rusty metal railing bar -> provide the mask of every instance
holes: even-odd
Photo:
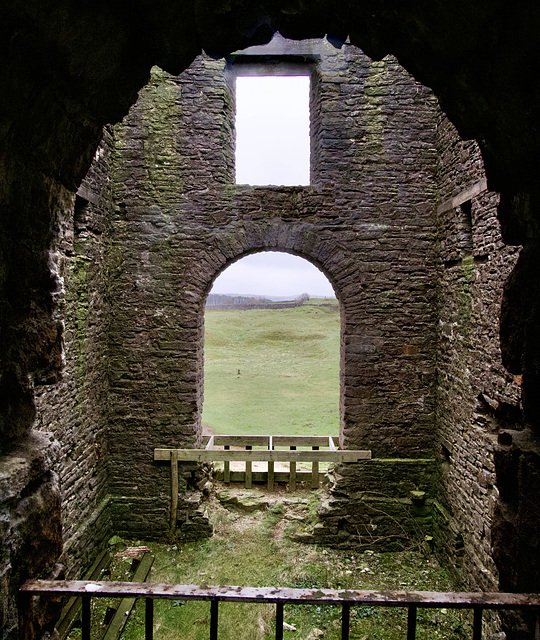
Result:
[[[343,603],[342,608],[341,634],[341,640],[349,640],[350,618],[350,604],[346,603]]]
[[[211,612],[210,621],[210,640],[218,640],[218,614],[219,600],[212,600],[210,606],[210,614]]]
[[[280,602],[276,604],[276,619],[275,626],[276,624],[275,640],[283,640],[283,634],[284,612],[284,604]]]
[[[389,607],[407,607],[407,640],[416,640],[417,608],[440,608],[473,609],[473,640],[481,640],[483,610],[519,609],[540,612],[540,594],[427,592],[334,590],[326,589],[296,589],[288,588],[215,586],[177,585],[142,583],[76,581],[54,581],[37,580],[29,581],[22,586],[19,593],[20,640],[32,640],[33,596],[42,595],[56,596],[61,595],[82,596],[82,640],[90,640],[91,610],[91,597],[140,597],[145,599],[146,616],[145,625],[145,640],[153,640],[153,599],[196,600],[210,600],[211,617],[210,622],[210,640],[218,640],[218,602],[276,603],[276,640],[283,640],[284,604],[329,605],[342,606],[342,640],[349,640],[350,618],[350,607],[366,605]]]
[[[91,595],[86,595],[81,599],[82,605],[82,612],[81,616],[82,630],[82,640],[90,640],[91,616]]]
[[[473,640],[481,640],[482,634],[482,625],[483,607],[473,607]]]
[[[416,636],[417,612],[417,607],[413,605],[408,606],[407,619],[407,640],[415,640]]]
[[[154,602],[153,598],[146,597],[145,600],[145,640],[153,640],[153,634]]]

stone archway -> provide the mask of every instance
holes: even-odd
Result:
[[[2,385],[2,431],[6,451],[16,443],[27,443],[34,416],[32,378],[49,381],[61,367],[61,325],[53,315],[59,280],[51,269],[50,251],[58,248],[59,228],[69,219],[73,193],[85,173],[98,144],[103,123],[119,121],[146,80],[150,66],[157,63],[175,73],[186,67],[202,48],[213,54],[222,55],[245,45],[268,40],[275,29],[292,38],[328,34],[343,40],[347,35],[375,59],[392,51],[417,78],[434,88],[449,116],[465,137],[475,137],[482,145],[490,186],[501,191],[500,215],[506,240],[529,246],[526,255],[508,286],[505,307],[508,320],[502,341],[506,360],[513,373],[522,374],[529,399],[537,385],[540,360],[537,341],[518,337],[536,335],[539,322],[537,295],[526,309],[521,301],[531,299],[528,283],[535,282],[538,269],[538,184],[536,174],[540,146],[536,120],[539,98],[529,77],[531,61],[537,60],[538,11],[532,2],[514,9],[482,2],[424,8],[421,4],[405,7],[403,3],[359,4],[353,8],[330,3],[306,10],[292,10],[274,2],[252,8],[240,3],[182,6],[182,15],[177,3],[163,3],[160,12],[143,4],[131,8],[129,15],[119,7],[110,7],[106,14],[98,7],[73,8],[57,4],[21,7],[16,1],[2,6],[2,25],[6,35],[1,64],[5,89],[2,93],[2,199],[5,213],[2,218]],[[532,469],[538,468],[534,439],[515,443],[509,455]],[[521,493],[538,496],[519,469],[503,464],[499,470],[513,488],[521,477]],[[512,588],[539,584],[537,569],[528,570],[525,583],[509,565],[505,568]],[[514,539],[513,527],[525,511],[526,500],[517,499],[509,533],[502,533],[502,540]],[[526,399],[527,425],[538,429],[538,413],[536,404]],[[528,536],[525,531],[517,535],[525,566],[528,554]],[[29,479],[29,487],[45,479],[47,471]],[[6,627],[14,625],[12,613]]]

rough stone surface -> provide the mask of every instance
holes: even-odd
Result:
[[[491,524],[499,493],[493,458],[499,432],[511,423],[521,421],[519,382],[503,368],[498,338],[498,323],[504,281],[513,268],[518,255],[518,248],[504,246],[496,218],[497,194],[486,191],[482,161],[478,148],[473,142],[460,142],[447,119],[442,117],[438,129],[440,192],[439,222],[441,251],[438,390],[437,412],[439,447],[441,503],[455,523],[444,522],[443,528],[455,531],[455,547],[449,544],[448,536],[443,533],[442,553],[449,554],[446,561],[466,587],[489,590],[497,587],[498,577],[492,554]]]
[[[0,609],[0,626],[3,636],[16,635],[17,619],[16,597],[19,586],[30,578],[51,579],[61,577],[63,568],[57,562],[62,549],[61,514],[60,494],[56,475],[50,471],[58,455],[59,445],[50,434],[29,435],[8,454],[0,456],[0,530],[2,541],[0,548],[0,591],[2,595],[2,605]],[[36,622],[36,634],[48,628],[58,612],[58,605],[40,605]]]
[[[267,509],[269,505],[268,497],[263,493],[256,491],[241,491],[219,490],[215,494],[219,502],[226,506],[234,508],[245,513],[250,513],[256,511],[263,511]]]
[[[319,522],[308,537],[310,542],[348,548],[363,548],[391,550],[418,547],[426,536],[432,534],[432,502],[434,495],[434,460],[389,459],[373,459],[362,463],[339,465],[330,474],[331,484],[327,495],[318,508]],[[423,501],[415,500],[410,495],[414,492],[423,493]]]
[[[507,6],[481,0],[464,3],[405,3],[396,1],[363,3],[319,2],[293,5],[272,0],[256,4],[234,1],[137,3],[128,10],[117,4],[52,2],[26,3],[10,0],[1,5],[0,153],[0,443],[5,453],[26,437],[34,422],[33,382],[54,381],[62,364],[62,323],[58,314],[59,282],[51,256],[56,250],[62,220],[71,210],[74,192],[87,171],[102,134],[102,125],[120,121],[148,78],[151,66],[158,63],[176,77],[203,50],[217,57],[250,44],[266,42],[276,29],[288,37],[319,37],[327,33],[337,42],[348,37],[375,60],[392,52],[416,78],[432,88],[463,137],[479,140],[490,188],[501,191],[497,209],[505,241],[524,245],[522,256],[503,293],[502,351],[506,365],[514,376],[521,376],[527,439],[513,439],[511,454],[505,449],[497,463],[497,486],[501,495],[498,548],[513,546],[516,558],[526,559],[534,549],[530,528],[515,526],[529,519],[529,505],[538,503],[537,483],[518,481],[514,459],[524,460],[532,479],[538,466],[534,433],[540,430],[537,389],[540,376],[538,261],[540,194],[538,172],[540,95],[530,73],[538,57],[539,12],[536,1]],[[449,513],[451,528],[464,532],[485,509],[473,506],[460,518],[459,501],[476,505],[483,492],[475,487],[474,500],[469,500],[468,482],[473,482],[475,459],[482,460],[480,489],[490,483],[492,438],[484,427],[468,429],[484,421],[522,426],[511,407],[517,407],[512,384],[502,375],[497,357],[491,374],[492,345],[497,345],[496,320],[477,325],[490,333],[483,363],[471,361],[479,342],[458,320],[445,321],[444,335],[452,340],[440,351],[448,356],[442,366],[448,372],[439,397],[457,423],[452,427],[442,411],[436,417],[448,436],[456,437],[458,453],[452,453],[452,439],[442,451],[441,500],[437,513]],[[466,289],[476,290],[475,278],[469,283],[470,265],[448,256],[446,284],[451,288],[450,307],[463,309],[467,316]],[[520,584],[517,574],[535,577],[523,561],[511,569],[506,558],[499,556],[501,584]],[[500,279],[498,258],[491,262],[476,261],[483,278]],[[470,402],[484,386],[492,390],[483,396],[479,413]],[[472,385],[467,372],[482,373],[482,385]],[[470,551],[482,536],[476,532],[468,537]],[[467,470],[467,484],[459,481],[457,469]],[[481,544],[480,558],[487,552],[487,533]],[[509,638],[532,637],[532,633],[510,633]],[[449,389],[454,387],[458,400],[451,400]],[[486,194],[493,212],[494,195]],[[442,316],[451,316],[441,304]],[[502,274],[510,267],[504,259]],[[469,566],[482,566],[480,559]]]
[[[52,259],[58,283],[58,315],[64,319],[63,350],[64,367],[61,382],[54,384],[42,384],[36,387],[37,419],[35,429],[53,432],[60,443],[60,455],[54,469],[58,473],[62,495],[64,554],[62,558],[68,577],[77,577],[93,560],[95,549],[99,549],[111,535],[107,478],[108,448],[106,437],[108,418],[108,364],[106,358],[108,334],[108,291],[107,278],[110,267],[105,258],[107,244],[103,241],[109,223],[111,202],[110,182],[112,138],[107,130],[95,155],[94,161],[72,205],[58,230],[57,243]]]
[[[110,382],[109,444],[112,457],[110,489],[134,519],[141,508],[157,527],[161,516],[164,528],[166,511],[156,512],[167,496],[168,477],[151,463],[152,448],[172,444],[192,447],[199,439],[203,384],[203,320],[205,297],[215,277],[234,260],[256,250],[280,250],[306,257],[327,274],[340,301],[342,318],[341,377],[341,441],[344,448],[370,448],[376,456],[426,457],[433,450],[436,313],[435,192],[436,103],[429,91],[414,81],[392,58],[374,63],[352,46],[339,51],[326,42],[308,41],[299,49],[307,58],[320,59],[312,71],[312,119],[313,175],[310,187],[252,187],[233,184],[233,136],[234,92],[225,63],[200,56],[185,73],[175,78],[157,70],[117,132],[114,182],[115,212],[111,234],[110,261],[113,267],[109,344]]]

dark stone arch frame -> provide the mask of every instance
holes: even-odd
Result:
[[[531,61],[537,58],[538,12],[533,2],[513,10],[482,2],[426,12],[421,5],[409,8],[406,16],[393,3],[380,7],[357,5],[355,11],[321,7],[320,13],[279,15],[279,7],[273,6],[246,15],[234,5],[223,12],[216,26],[213,11],[192,10],[193,22],[175,19],[174,8],[164,6],[163,16],[147,15],[141,5],[128,17],[115,10],[108,18],[114,38],[96,36],[104,22],[91,15],[79,15],[72,22],[62,21],[63,29],[57,28],[59,17],[55,7],[36,20],[30,5],[21,16],[15,2],[3,6],[5,31],[17,34],[6,50],[8,87],[21,64],[21,82],[12,82],[16,90],[3,92],[16,106],[5,110],[7,166],[24,179],[20,182],[54,194],[60,183],[74,189],[86,169],[100,135],[100,123],[119,120],[147,73],[151,58],[174,70],[190,61],[203,44],[208,51],[218,53],[241,46],[248,40],[266,37],[278,25],[286,36],[345,34],[351,27],[355,41],[376,58],[392,47],[406,66],[444,99],[443,105],[464,135],[478,138],[484,150],[491,187],[503,191],[499,210],[507,239],[529,245],[533,254],[537,243],[538,182],[536,176],[538,140],[534,118],[538,110],[528,77]],[[49,240],[36,236],[38,249],[20,252],[31,267],[22,269],[20,296],[4,320],[4,353],[22,365],[22,375],[8,395],[14,400],[6,409],[9,418],[20,401],[24,410],[15,413],[21,439],[29,426],[32,401],[23,377],[43,367],[32,340],[25,338],[37,328],[55,336],[57,332],[51,321],[50,296],[48,273],[42,258]],[[528,292],[527,282],[533,280],[538,270],[538,259],[534,259],[511,281],[505,305],[508,327],[520,326],[533,336],[538,326],[538,313],[521,309]],[[532,391],[537,386],[538,356],[534,344],[512,343],[510,328],[503,338],[506,359],[517,375],[526,361],[524,385]],[[135,36],[138,24],[148,24],[165,34],[163,50],[149,52]],[[49,204],[29,197],[20,210],[28,214],[28,222],[51,220]],[[187,28],[185,38],[168,38],[166,23]],[[108,59],[110,66],[103,78],[93,73],[97,54],[99,60]],[[31,88],[44,111],[39,116],[28,96]],[[64,81],[65,60],[73,60],[73,76]],[[46,68],[47,80],[36,87],[28,78],[37,77]],[[89,98],[78,99],[78,85],[88,87]],[[527,412],[531,426],[538,425],[538,411]],[[9,216],[16,217],[11,194],[7,194]],[[493,70],[487,83],[481,79],[486,67]],[[72,29],[78,37],[63,38],[64,29]],[[21,242],[6,253],[13,259]],[[27,285],[37,273],[37,287]],[[137,61],[137,69],[129,67],[126,60]],[[71,109],[63,109],[70,92]],[[8,227],[8,244],[14,238]],[[50,178],[36,177],[34,170]],[[41,66],[33,69],[32,58]],[[465,94],[469,102],[462,106]]]

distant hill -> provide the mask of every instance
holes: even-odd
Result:
[[[206,303],[206,308],[233,308],[262,307],[278,302],[291,303],[291,305],[296,305],[301,304],[311,298],[320,298],[317,296],[310,296],[304,293],[296,296],[263,296],[255,294],[228,294],[209,293]]]
[[[242,307],[246,306],[268,304],[272,302],[269,298],[249,295],[229,294],[222,294],[210,293],[207,298],[206,305],[208,307],[220,307],[224,306],[231,307]]]

